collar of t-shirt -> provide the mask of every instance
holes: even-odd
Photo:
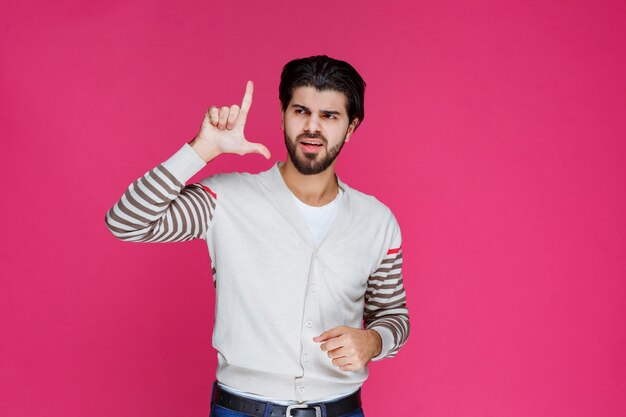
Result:
[[[327,233],[336,214],[339,203],[343,194],[343,191],[340,187],[338,193],[334,200],[322,206],[311,206],[304,203],[300,200],[292,193],[293,198],[296,204],[303,216],[310,232],[317,244],[319,244]]]

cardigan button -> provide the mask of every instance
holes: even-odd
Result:
[[[305,323],[306,327],[310,327],[308,328],[312,327],[312,323],[313,324],[311,320],[307,320]]]

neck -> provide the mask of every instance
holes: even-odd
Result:
[[[297,198],[307,205],[316,206],[322,206],[331,202],[337,196],[338,190],[338,184],[334,170],[334,162],[324,171],[318,174],[310,175],[301,174],[292,163],[291,159],[287,156],[286,161],[279,169],[280,172],[286,185]]]

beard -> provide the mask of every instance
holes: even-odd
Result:
[[[303,157],[299,157],[297,150],[298,148],[298,142],[302,139],[310,138],[321,139],[324,143],[324,148],[328,142],[325,137],[318,133],[314,134],[306,133],[297,136],[295,140],[291,139],[284,130],[285,143],[291,161],[299,172],[304,175],[313,175],[318,174],[326,170],[333,162],[339,154],[345,142],[346,134],[340,143],[329,149],[322,155],[322,152],[318,153],[311,153],[303,152]]]

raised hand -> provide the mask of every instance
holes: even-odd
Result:
[[[235,104],[218,108],[212,105],[205,115],[199,132],[190,144],[203,160],[208,161],[223,153],[233,153],[242,155],[250,153],[260,153],[268,159],[272,156],[269,151],[264,145],[247,141],[244,135],[244,128],[247,116],[252,103],[253,87],[253,82],[248,80],[241,107]]]

